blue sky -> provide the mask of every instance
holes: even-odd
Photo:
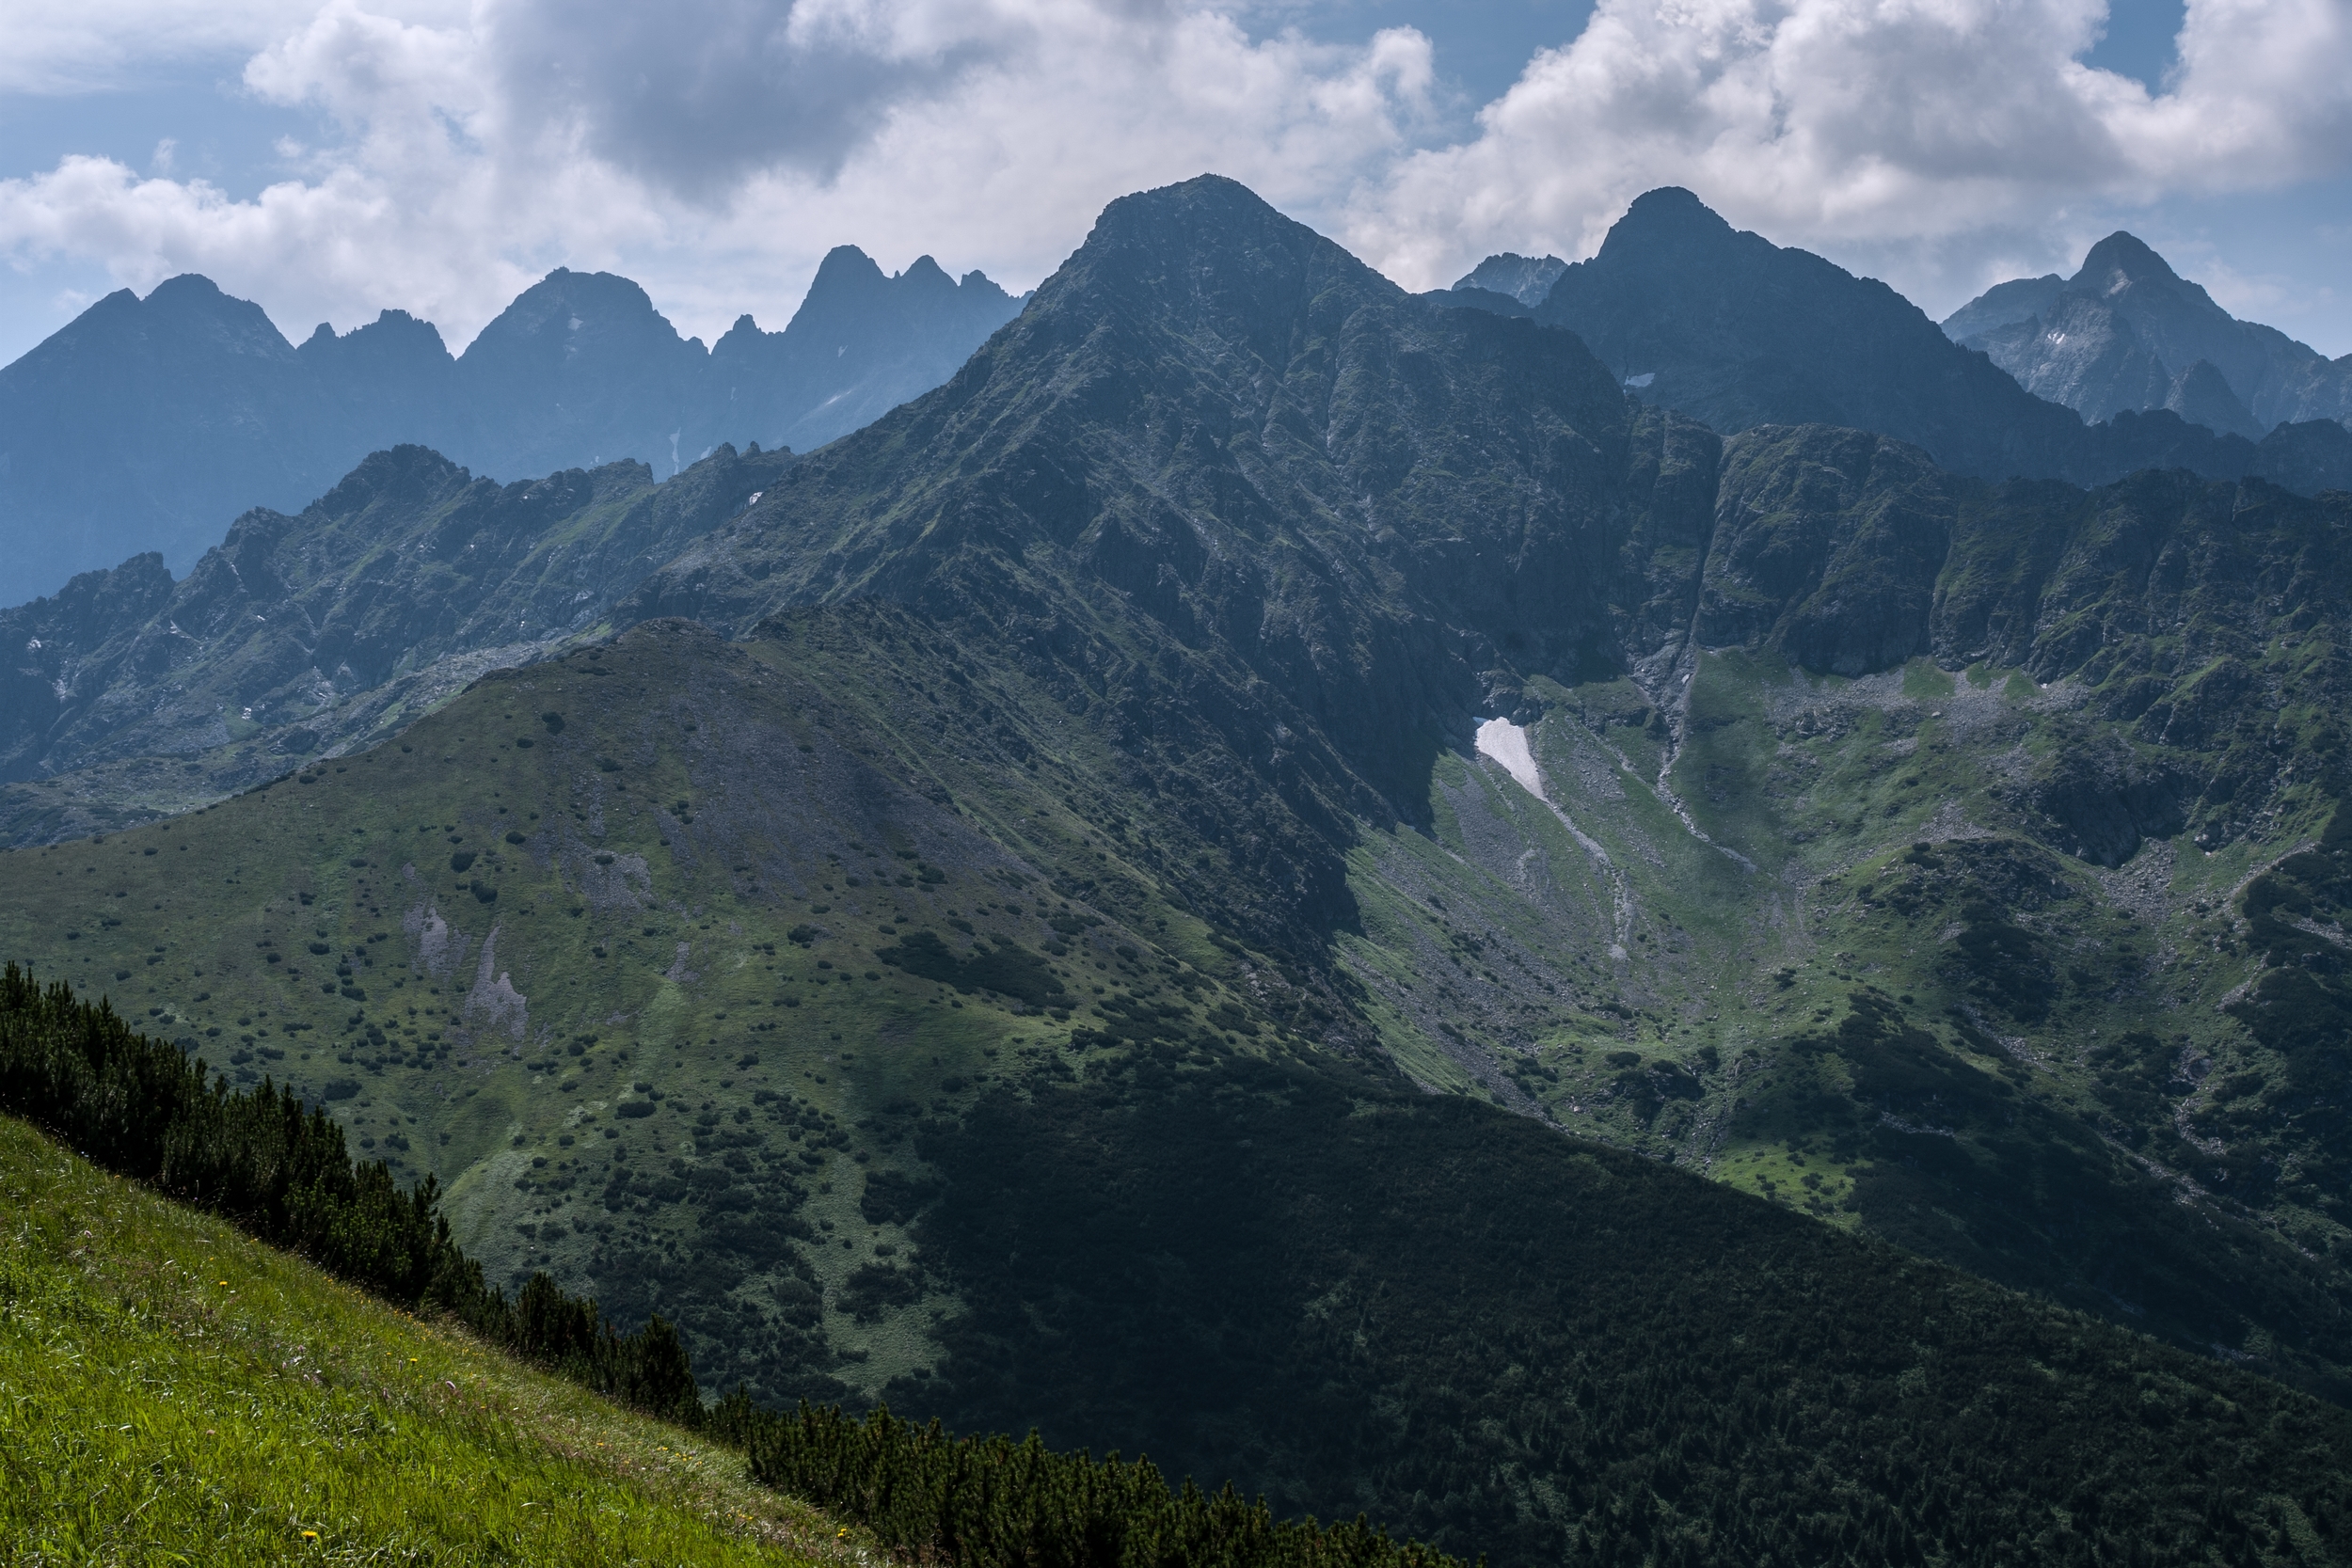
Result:
[[[0,22],[0,356],[11,359],[107,290],[196,270],[262,304],[292,337],[323,319],[347,330],[389,305],[425,314],[460,343],[522,285],[557,263],[636,276],[682,329],[711,337],[743,309],[780,325],[825,248],[848,241],[898,268],[923,252],[1026,288],[1055,265],[1110,197],[1209,168],[1233,174],[1412,288],[1444,282],[1494,248],[1586,254],[1632,194],[1685,182],[1737,223],[1889,280],[1938,316],[1999,277],[2072,268],[2090,240],[2129,227],[2240,314],[2275,324],[2333,356],[2352,352],[2352,15],[2343,0],[1266,0],[1224,8],[1159,0],[694,0],[657,9],[620,0],[91,0],[68,22]]]

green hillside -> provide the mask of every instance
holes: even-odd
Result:
[[[904,1131],[922,1116],[968,1103],[984,1081],[1061,1069],[1115,1033],[1227,1045],[1317,1004],[1244,965],[1122,864],[1053,787],[1073,788],[1071,770],[1006,769],[995,792],[957,800],[923,766],[948,716],[880,660],[923,651],[915,628],[885,617],[874,626],[813,620],[803,634],[735,646],[675,622],[541,667],[494,676],[390,745],[331,761],[210,810],[88,844],[14,852],[0,942],[152,1030],[185,1041],[238,1082],[274,1074],[329,1108],[363,1154],[442,1181],[462,1239],[510,1287],[542,1265],[632,1323],[658,1309],[686,1329],[706,1386],[825,1398],[928,1368],[930,1310],[910,1288],[893,1185],[922,1180]]]
[[[0,1119],[0,1559],[19,1564],[426,1560],[453,1563],[807,1563],[853,1558],[821,1516],[742,1478],[741,1458],[524,1367],[458,1333],[413,1320],[237,1233],[95,1169],[12,1117]]]
[[[604,618],[613,600],[694,537],[740,509],[792,461],[790,452],[719,449],[659,486],[645,465],[625,461],[502,486],[419,446],[376,452],[295,516],[260,507],[245,515],[176,584],[152,553],[76,578],[57,594],[0,611],[0,643],[14,649],[0,694],[0,843],[49,843],[176,813],[275,777],[302,759],[380,739],[436,706],[486,671],[541,657]]]

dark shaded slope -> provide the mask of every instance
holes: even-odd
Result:
[[[1079,1085],[995,1092],[923,1141],[948,1185],[920,1224],[924,1259],[963,1287],[971,1303],[937,1380],[895,1384],[892,1403],[968,1427],[1042,1427],[1049,1441],[1141,1449],[1169,1469],[1265,1486],[1280,1509],[1343,1517],[1364,1509],[1419,1538],[1507,1564],[1566,1560],[1821,1563],[2191,1561],[2295,1536],[2305,1560],[2322,1560],[2345,1529],[2345,1416],[2237,1372],[1819,1227],[1761,1202],[1462,1100],[1434,1100],[1323,1059],[1233,1061],[1162,1050],[1097,1063]]]

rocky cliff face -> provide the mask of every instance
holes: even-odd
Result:
[[[713,347],[706,423],[710,430],[774,429],[776,442],[804,452],[837,438],[949,378],[980,342],[1017,313],[1022,304],[977,271],[953,279],[927,255],[900,274],[889,277],[855,246],[840,246],[827,255],[803,306],[782,333],[765,333],[745,316]]]
[[[938,384],[1020,305],[981,276],[950,280],[927,258],[899,277],[886,277],[852,246],[830,256],[792,325],[777,335],[742,319],[714,353],[678,335],[637,285],[620,277],[557,270],[516,299],[455,359],[432,325],[395,310],[346,335],[323,325],[296,349],[258,309],[193,276],[169,280],[143,301],[122,290],[0,372],[0,519],[12,546],[0,568],[0,604],[55,591],[71,576],[153,549],[172,570],[186,570],[235,515],[255,504],[292,511],[326,490],[369,452],[405,443],[428,446],[480,473],[513,480],[632,460],[665,479],[720,445],[815,446]]]
[[[1529,258],[1509,252],[1489,257],[1454,284],[1454,290],[1480,289],[1509,296],[1524,306],[1534,307],[1542,304],[1560,276],[1565,271],[1567,263],[1556,257]]]
[[[1981,349],[2029,390],[2097,420],[2126,410],[2168,408],[2217,431],[2258,438],[2280,423],[2343,419],[2352,414],[2352,356],[2333,362],[2272,327],[2233,318],[2200,285],[2180,277],[2153,249],[2125,231],[2095,244],[2073,278],[2047,277],[2000,284],[1947,319],[1943,329],[1959,343]]]

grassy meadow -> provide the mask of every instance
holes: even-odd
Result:
[[[99,1170],[13,1118],[0,1120],[0,1559],[12,1563],[234,1564],[287,1561],[581,1564],[797,1564],[858,1561],[861,1548],[815,1513],[744,1479],[741,1457],[520,1365],[453,1330],[409,1318],[236,1232]]]

